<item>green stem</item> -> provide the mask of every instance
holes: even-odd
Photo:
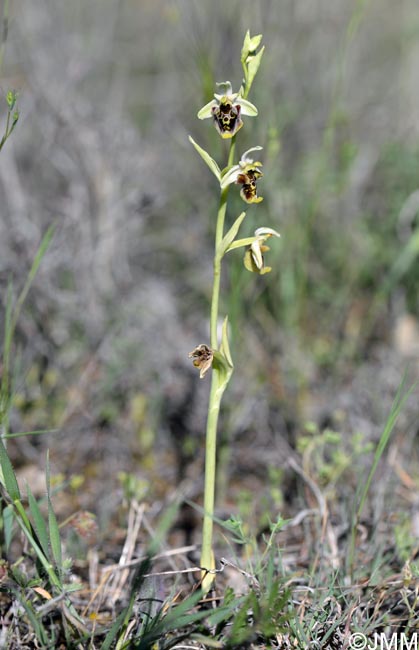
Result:
[[[204,502],[204,514],[202,540],[201,565],[203,569],[202,582],[203,591],[209,591],[215,575],[207,571],[214,568],[212,545],[215,492],[216,466],[217,427],[221,401],[224,388],[220,384],[220,371],[213,367],[207,419],[205,467]],[[210,345],[213,350],[218,350],[218,339],[217,330],[219,310],[219,302],[221,271],[221,262],[222,258],[217,252],[219,245],[223,238],[229,186],[221,191],[216,227],[212,297],[210,315]],[[235,136],[231,141],[227,166],[233,165],[235,150]]]
[[[213,349],[218,349],[217,325],[218,321],[219,300],[221,273],[221,259],[217,254],[217,249],[223,238],[224,234],[224,226],[229,188],[228,186],[221,191],[216,227],[215,242],[213,286],[210,316],[210,344]],[[231,141],[227,166],[229,167],[233,164],[235,151],[235,135]]]
[[[210,344],[212,349],[218,349],[218,340],[217,331],[219,307],[219,301],[221,274],[221,259],[217,252],[218,245],[222,241],[223,235],[228,192],[229,186],[221,192],[220,203],[217,220],[215,243],[215,250],[213,266],[213,284],[210,317]]]
[[[216,458],[217,426],[219,414],[221,398],[221,391],[218,390],[218,371],[213,371],[207,420],[206,441],[205,470],[204,499],[204,515],[202,537],[201,566],[203,568],[202,585],[204,591],[207,591],[213,582],[214,575],[206,572],[214,568],[214,562],[212,548],[213,523],[215,496]]]

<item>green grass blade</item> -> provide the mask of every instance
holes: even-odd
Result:
[[[42,435],[52,433],[58,433],[60,429],[47,429],[43,430],[38,430],[23,432],[9,433],[2,436],[3,439],[9,439],[28,436]]]
[[[14,505],[15,507],[15,520],[20,527],[24,535],[27,539],[30,545],[34,551],[49,577],[50,584],[62,591],[62,585],[51,564],[45,556],[44,552],[40,545],[33,528],[20,501],[15,501]]]
[[[9,550],[12,538],[14,515],[13,505],[7,505],[3,510],[2,516],[3,520],[3,525],[5,542],[6,550]]]
[[[48,515],[49,538],[52,554],[53,557],[58,570],[61,571],[62,567],[62,552],[60,534],[59,528],[56,516],[52,505],[50,487],[50,476],[49,453],[47,453],[46,474],[47,493]]]
[[[27,485],[27,490],[28,500],[30,511],[32,515],[34,526],[36,532],[41,546],[44,553],[47,558],[49,558],[49,546],[48,533],[46,524],[39,507],[38,503],[34,497],[30,489],[29,485]]]
[[[20,314],[21,309],[25,300],[36,275],[40,264],[49,246],[54,233],[54,226],[50,226],[44,236],[38,249],[25,283],[24,287],[18,297],[13,313],[11,325],[12,335]]]
[[[101,646],[101,650],[109,650],[119,631],[121,631],[121,627],[127,613],[127,608],[125,608],[118,616],[107,634],[104,641]]]
[[[32,603],[25,598],[23,596],[22,592],[14,588],[10,588],[12,592],[24,610],[31,625],[37,639],[44,649],[45,648],[51,647],[51,641],[48,637],[48,635],[40,619],[38,619],[35,611],[34,611]]]
[[[369,490],[379,462],[384,452],[389,440],[397,419],[406,401],[416,386],[416,384],[413,385],[406,394],[402,397],[406,381],[406,373],[403,378],[391,408],[390,413],[384,428],[375,452],[373,463],[364,486],[362,490],[359,504],[356,515],[357,519],[361,516]]]
[[[403,395],[405,387],[407,375],[405,373],[398,390],[382,433],[375,452],[373,462],[364,485],[360,488],[358,505],[353,519],[349,547],[348,559],[350,572],[352,573],[354,564],[355,544],[357,525],[363,511],[369,490],[380,460],[386,448],[398,417],[405,403],[417,385],[416,383]]]
[[[4,333],[3,360],[3,367],[0,397],[0,418],[1,434],[8,434],[8,416],[11,398],[10,393],[10,357],[13,337],[17,322],[24,302],[38,270],[40,264],[52,239],[54,228],[52,225],[47,231],[43,238],[36,254],[24,286],[17,299],[14,309],[12,307],[12,294],[11,283],[9,283],[6,307]]]
[[[12,501],[21,500],[21,496],[15,473],[3,442],[0,437],[0,456],[1,480],[8,494]]]
[[[8,426],[8,415],[10,398],[9,383],[10,352],[11,348],[12,334],[11,324],[12,318],[12,294],[11,285],[9,282],[7,293],[4,330],[3,351],[3,365],[0,400],[0,417],[1,433],[7,432]]]
[[[146,650],[151,646],[148,644],[163,638],[165,634],[200,621],[208,617],[210,613],[208,610],[188,613],[194,608],[202,597],[202,592],[197,592],[184,600],[181,604],[174,607],[164,618],[159,613],[147,627],[138,643],[132,646],[138,650]]]
[[[191,136],[189,136],[189,140],[196,150],[201,157],[215,176],[220,183],[221,177],[221,172],[219,167],[215,160],[201,147],[195,142]]]

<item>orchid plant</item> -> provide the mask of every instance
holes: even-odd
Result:
[[[212,375],[207,419],[204,497],[204,511],[201,560],[203,590],[207,592],[213,583],[215,565],[212,546],[215,495],[217,426],[222,396],[234,371],[228,337],[228,316],[224,319],[220,341],[218,332],[220,283],[222,260],[227,253],[238,248],[245,248],[244,265],[247,270],[261,274],[267,273],[272,269],[265,265],[265,254],[269,249],[265,242],[272,237],[279,237],[279,233],[268,227],[259,227],[251,237],[237,238],[241,226],[246,216],[245,212],[241,213],[225,233],[225,221],[229,191],[232,184],[240,185],[240,196],[246,204],[260,204],[264,198],[258,195],[257,183],[262,176],[262,163],[254,159],[253,153],[261,151],[262,147],[256,146],[244,152],[239,161],[235,164],[236,136],[244,125],[242,116],[256,117],[259,111],[247,98],[259,68],[265,47],[261,47],[262,35],[251,36],[247,31],[241,53],[241,59],[244,75],[243,83],[238,92],[233,92],[230,81],[217,84],[219,91],[198,113],[199,120],[211,119],[220,137],[229,141],[229,150],[227,164],[222,170],[212,157],[190,137],[190,141],[218,181],[220,190],[220,200],[216,224],[212,295],[210,315],[210,343],[201,343],[189,355],[200,372],[200,378],[204,378],[211,369]]]

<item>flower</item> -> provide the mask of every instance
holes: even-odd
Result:
[[[200,369],[200,378],[204,378],[204,377],[207,372],[211,367],[213,362],[214,352],[210,347],[205,344],[201,344],[188,354],[188,357],[194,359],[193,364],[196,367]]]
[[[254,240],[247,249],[244,258],[244,265],[249,271],[258,273],[262,275],[272,271],[271,267],[265,266],[264,253],[268,251],[269,247],[265,245],[265,241],[272,236],[280,237],[280,234],[271,228],[263,227],[257,229],[255,232],[255,238]]]
[[[246,166],[242,173],[239,174],[235,183],[243,185],[240,191],[240,194],[243,200],[248,203],[260,203],[264,198],[257,195],[257,187],[256,180],[264,175],[258,168],[262,165],[259,161]]]
[[[249,152],[262,150],[262,147],[256,146],[244,152],[238,164],[233,166],[223,177],[221,183],[222,188],[234,182],[242,185],[240,193],[243,200],[248,203],[260,203],[264,198],[257,195],[257,187],[256,180],[264,175],[261,170],[262,163],[258,161],[254,161],[249,156]]]
[[[241,97],[239,93],[233,93],[231,83],[228,81],[215,84],[219,87],[224,87],[224,94],[214,94],[214,99],[204,106],[198,113],[198,118],[201,119],[213,118],[215,127],[223,139],[232,138],[243,125],[241,115],[256,116],[258,112],[256,107],[248,101]]]

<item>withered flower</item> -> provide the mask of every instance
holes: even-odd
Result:
[[[214,99],[203,107],[198,113],[198,118],[201,119],[213,118],[215,128],[223,139],[232,138],[243,125],[241,115],[256,116],[258,113],[257,108],[250,102],[241,97],[239,93],[233,93],[231,84],[228,80],[227,82],[217,83],[216,85],[224,88],[224,94],[214,94]]]
[[[205,344],[201,344],[188,354],[188,358],[193,358],[193,365],[200,369],[200,378],[202,379],[211,367],[213,362],[213,358],[214,354],[211,348]]]
[[[265,266],[264,253],[271,249],[265,245],[265,241],[272,236],[280,237],[279,233],[273,229],[265,227],[256,229],[255,234],[255,239],[247,249],[244,258],[244,264],[247,270],[260,274],[264,274],[268,273],[272,270],[271,267]]]

